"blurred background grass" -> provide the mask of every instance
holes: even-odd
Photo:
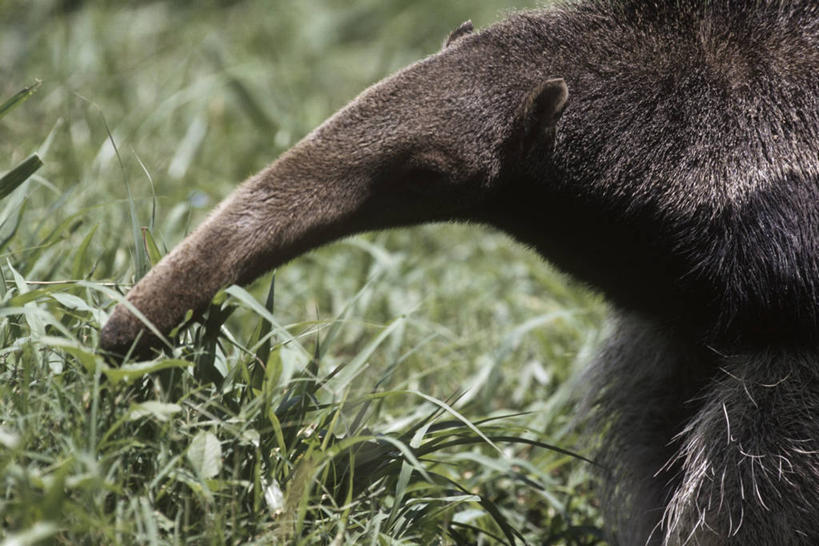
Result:
[[[493,434],[575,448],[565,386],[586,360],[598,337],[605,308],[598,298],[553,271],[536,256],[499,233],[480,226],[438,225],[366,235],[328,246],[279,269],[275,282],[274,328],[236,291],[211,309],[214,320],[183,335],[174,358],[131,370],[124,383],[94,353],[97,331],[113,304],[111,289],[124,293],[150,257],[134,240],[134,228],[144,228],[162,253],[177,244],[234,185],[264,166],[371,83],[436,50],[449,32],[468,18],[479,28],[535,1],[441,2],[429,0],[181,1],[175,2],[6,0],[0,4],[0,101],[39,79],[43,84],[28,101],[0,120],[0,173],[37,151],[46,165],[0,204],[2,294],[0,374],[0,465],[5,483],[0,503],[0,531],[11,543],[225,543],[301,541],[305,543],[598,543],[597,518],[584,463],[562,453],[511,441],[499,452],[478,443],[432,449],[414,461],[392,444],[361,443],[396,464],[379,474],[356,451],[340,447],[344,440],[386,433],[417,449],[411,438],[465,439],[473,431],[444,425],[454,414],[437,415],[430,430],[421,427],[440,406],[408,390],[447,401],[472,424],[491,416],[523,414],[493,422]],[[248,288],[261,307],[269,300],[270,274]],[[338,483],[362,472],[373,479],[352,488]],[[335,367],[351,365],[334,379],[322,382]],[[197,363],[196,370],[173,368],[184,361]]]

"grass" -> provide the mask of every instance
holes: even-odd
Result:
[[[0,281],[0,544],[476,544],[600,544],[599,523],[585,463],[565,450],[575,448],[570,382],[596,342],[605,309],[598,298],[568,281],[504,235],[478,226],[441,225],[371,234],[342,241],[302,257],[246,288],[232,287],[217,296],[203,322],[179,334],[171,357],[112,368],[96,352],[99,327],[134,280],[174,245],[237,183],[265,165],[370,83],[437,49],[448,32],[469,17],[480,27],[532,2],[495,0],[478,6],[466,1],[331,1],[88,2],[7,0],[0,5],[0,103],[18,96],[12,107],[0,106]]]

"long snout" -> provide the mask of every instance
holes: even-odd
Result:
[[[244,283],[310,249],[351,233],[359,222],[349,221],[367,198],[367,182],[349,178],[339,179],[323,175],[312,157],[320,152],[314,142],[306,140],[270,166],[246,182],[212,212],[208,219],[154,267],[128,293],[127,299],[162,335],[172,330],[189,311],[202,309],[219,289],[234,283]],[[140,349],[157,342],[144,322],[129,310],[127,305],[119,304],[101,331],[100,348],[113,353],[124,355],[137,338],[141,338]]]
[[[430,104],[429,98],[418,93],[416,86],[441,72],[423,61],[372,87],[302,140],[270,166],[250,179],[217,207],[210,217],[138,282],[127,295],[128,305],[119,304],[101,331],[100,348],[119,355],[126,354],[136,339],[140,339],[138,350],[158,343],[151,330],[164,334],[176,327],[189,310],[201,310],[219,289],[234,283],[244,283],[319,245],[356,232],[430,220],[415,209],[431,196],[424,196],[395,180],[407,172],[406,166],[429,174],[432,169],[447,169],[449,160],[430,141],[429,135],[442,133],[452,117],[433,107],[426,112],[427,123],[417,123],[419,103]],[[129,310],[129,305],[135,307],[154,328],[147,328],[144,320]]]
[[[244,283],[317,246],[356,232],[444,220],[483,220],[476,212],[498,184],[504,164],[517,165],[530,146],[547,155],[549,139],[566,103],[567,89],[564,81],[540,76],[537,70],[504,62],[496,40],[479,41],[477,36],[458,39],[459,44],[412,66],[370,88],[268,167],[243,184],[212,213],[210,217],[134,286],[127,296],[128,305],[119,304],[101,331],[100,348],[113,353],[125,355],[137,338],[141,349],[157,341],[150,331],[165,334],[177,326],[189,310],[201,310],[219,289],[234,283]],[[130,311],[129,305],[138,310],[145,320]]]

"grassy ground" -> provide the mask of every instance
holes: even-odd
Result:
[[[583,462],[543,444],[574,448],[566,386],[598,339],[604,305],[503,235],[477,226],[441,225],[355,237],[308,254],[244,289],[233,287],[217,297],[205,321],[180,336],[178,350],[168,358],[111,368],[95,352],[99,329],[116,300],[149,265],[175,244],[237,183],[265,165],[367,85],[438,48],[448,32],[468,17],[482,27],[529,1],[359,0],[245,1],[105,2],[4,0],[0,5],[0,103],[39,79],[37,92],[0,117],[0,174],[36,152],[45,165],[24,183],[6,177],[0,184],[0,544],[236,544],[240,543],[367,544],[596,544],[598,521]]]

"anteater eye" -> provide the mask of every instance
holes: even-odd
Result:
[[[443,182],[446,178],[444,172],[433,167],[425,166],[411,166],[405,171],[404,176],[408,183],[426,185],[435,182]]]

